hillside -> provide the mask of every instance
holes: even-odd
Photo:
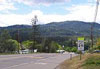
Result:
[[[41,34],[41,36],[56,37],[59,36],[63,37],[70,36],[89,36],[90,35],[90,31],[91,23],[87,22],[77,21],[65,21],[63,22],[54,22],[42,25],[39,25],[39,29]],[[20,37],[24,39],[29,39],[30,34],[32,30],[31,31],[31,26],[27,25],[12,25],[14,26],[2,27],[1,26],[0,31],[3,29],[8,29],[12,37],[13,35],[13,37],[16,36],[18,28],[19,30],[20,28]],[[100,24],[96,23],[94,23],[94,35],[98,36],[100,33]]]

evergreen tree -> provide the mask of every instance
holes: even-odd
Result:
[[[7,50],[7,41],[12,37],[8,34],[10,33],[6,30],[3,30],[1,34],[0,35],[0,52],[7,52],[8,48]]]

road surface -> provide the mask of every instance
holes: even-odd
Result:
[[[66,53],[67,54],[62,54],[52,53],[54,54],[50,53],[49,54],[47,53],[42,53],[40,54],[26,54],[12,55],[0,55],[0,69],[56,69],[56,68],[60,63],[69,58],[70,58],[70,54]]]

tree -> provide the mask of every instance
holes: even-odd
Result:
[[[28,41],[23,41],[21,44],[23,45],[25,49],[31,49],[33,42],[33,41],[26,40]]]
[[[84,46],[84,50],[88,50],[91,44],[92,43],[88,40],[89,41],[85,41]]]
[[[46,38],[43,40],[43,44],[42,48],[43,46],[42,51],[45,52],[49,53],[50,52],[51,40],[52,39]]]
[[[37,44],[36,47],[38,51],[38,52],[42,52],[42,44]]]
[[[2,53],[3,52],[7,52],[8,51],[7,46],[8,40],[12,37],[8,34],[10,33],[6,30],[3,30],[0,35],[0,52]]]
[[[53,41],[52,40],[50,48],[50,52],[51,52],[55,53],[56,51],[57,50],[62,49],[61,45],[60,45],[57,43]]]
[[[20,49],[17,49],[21,47],[17,47],[20,45],[18,45],[19,43],[15,40],[10,39],[7,41],[6,50],[8,50],[10,52],[18,51]]]
[[[72,47],[71,51],[73,52],[77,52],[77,47]]]
[[[0,52],[3,53],[13,52],[17,50],[18,50],[19,46],[18,48],[18,42],[16,40],[12,40],[10,34],[9,36],[9,32],[7,30],[3,30],[0,35]]]
[[[96,45],[96,49],[99,49],[100,51],[100,38],[98,38],[97,41]]]
[[[45,38],[43,41],[43,47],[42,45],[43,49],[42,47],[43,52],[51,53],[52,52],[53,53],[57,51],[55,50],[62,49],[61,44],[60,46],[57,42],[53,41],[51,41],[53,40],[49,38]]]
[[[71,47],[65,47],[65,50],[69,52],[71,52]]]

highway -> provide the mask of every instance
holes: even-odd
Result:
[[[68,53],[63,54],[59,53],[61,54],[55,53],[40,53],[36,54],[24,54],[10,55],[0,55],[0,69],[58,69],[57,66],[62,62],[65,60],[70,58],[70,54]],[[76,54],[72,55],[75,56],[75,55]]]

